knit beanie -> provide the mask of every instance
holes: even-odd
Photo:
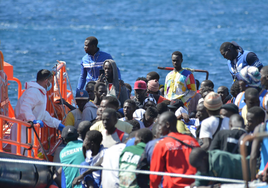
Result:
[[[208,110],[215,111],[220,109],[223,104],[221,98],[222,97],[218,94],[214,92],[210,92],[205,98],[204,101],[204,105]]]
[[[148,88],[150,91],[157,92],[159,89],[159,83],[156,79],[154,80],[150,80],[148,83]]]

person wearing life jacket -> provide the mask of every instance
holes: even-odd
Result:
[[[75,99],[78,106],[78,108],[73,110],[68,113],[66,118],[65,123],[66,126],[70,125],[75,126],[76,130],[77,129],[80,122],[85,120],[90,121],[96,118],[97,114],[97,106],[89,100],[89,96],[87,92],[88,91],[82,90],[78,91],[77,91]]]
[[[42,70],[38,71],[36,81],[26,82],[25,85],[25,89],[26,89],[22,95],[19,99],[15,108],[15,118],[26,122],[31,121],[34,123],[39,123],[41,127],[45,127],[43,126],[59,129],[61,132],[64,127],[60,120],[52,117],[46,109],[47,103],[47,98],[46,94],[52,87],[53,75],[50,71],[45,69],[40,69]],[[14,124],[11,129],[11,140],[17,140],[17,126],[18,125]],[[21,129],[21,142],[26,144],[26,127],[22,126]],[[16,147],[15,149],[15,145],[12,149],[12,153],[15,153]]]
[[[263,171],[265,166],[268,162],[268,138],[264,138],[262,141],[255,139],[252,144],[252,148],[250,158],[250,160],[251,180],[254,180],[256,176],[256,170],[258,153],[259,153],[261,147],[261,164],[259,169],[261,173],[261,171]],[[260,72],[261,76],[260,80],[262,88],[267,90],[268,88],[268,66],[266,66],[262,68]],[[254,135],[256,133],[267,132],[268,130],[268,122],[266,118],[266,121],[263,123],[257,126],[254,131]],[[266,99],[265,105],[267,106],[268,104]]]
[[[268,100],[267,93],[268,95],[268,91],[264,88],[261,88],[261,84],[260,79],[261,79],[261,75],[258,69],[259,68],[257,68],[253,66],[246,66],[248,67],[244,67],[237,75],[237,79],[240,83],[242,80],[245,84],[245,88],[254,88],[258,90],[259,94],[259,106],[266,110],[266,101]],[[240,93],[239,93],[236,98],[235,103],[238,106],[240,114],[241,114],[242,108],[246,105],[245,100],[245,91],[244,91]]]
[[[236,77],[237,73],[247,66],[254,66],[258,68],[259,70],[260,71],[263,66],[256,54],[253,52],[242,50],[244,49],[235,42],[234,41],[230,42],[225,42],[221,45],[220,50],[220,52],[224,58],[228,60],[228,62],[227,62],[229,70],[234,80]]]
[[[81,72],[78,83],[77,90],[85,89],[84,88],[86,82],[93,81],[97,81],[100,75],[100,70],[102,70],[102,68],[104,61],[108,59],[112,59],[112,56],[109,54],[100,50],[97,46],[98,44],[98,40],[95,36],[91,36],[87,38],[86,39],[84,43],[84,49],[87,54],[82,58],[81,67]],[[121,79],[121,75],[119,70],[117,67],[118,75],[119,79]]]

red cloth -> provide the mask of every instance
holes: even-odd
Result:
[[[164,101],[165,100],[169,100],[160,95],[158,100],[157,103],[158,104]]]
[[[171,173],[184,174],[189,175],[193,175],[197,172],[195,168],[190,165],[189,160],[189,156],[192,150],[186,146],[173,139],[174,138],[165,137],[156,144],[154,149],[150,166],[150,171],[166,172]],[[164,176],[163,187],[168,188],[183,188],[188,185],[194,182],[194,179],[187,179],[174,177]],[[169,133],[168,135],[176,138],[188,144],[195,146],[199,146],[198,142],[193,138],[189,136],[178,133]],[[154,175],[150,175],[150,188],[157,188],[161,181],[161,176]]]
[[[109,91],[110,91],[113,85],[110,83],[109,84]]]

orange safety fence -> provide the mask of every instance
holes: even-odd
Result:
[[[0,152],[7,152],[3,146],[3,145],[10,144],[8,145],[16,146],[16,155],[22,155],[21,152],[21,148],[25,148],[26,152],[26,156],[30,158],[34,158],[38,159],[38,153],[39,145],[38,138],[33,133],[33,131],[30,124],[26,122],[7,117],[7,116],[0,115]],[[5,137],[7,123],[10,124],[17,124],[17,140],[15,141]],[[27,135],[34,135],[32,136],[28,136],[27,141],[27,143],[22,143],[21,140],[21,132],[22,126],[23,126],[27,127],[26,132],[27,130]],[[38,134],[40,130],[40,126],[41,125],[37,124],[33,126],[36,130]]]

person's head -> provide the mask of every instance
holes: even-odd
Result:
[[[164,112],[168,111],[169,109],[168,110],[168,105],[162,102],[158,104],[157,103],[156,107],[158,111],[158,113],[159,115],[163,113]]]
[[[107,94],[107,89],[106,85],[102,82],[98,82],[94,87],[94,91],[95,97],[96,98],[101,101]]]
[[[132,99],[127,99],[124,103],[123,108],[123,112],[126,117],[130,120],[133,119],[133,114],[136,109],[136,105],[135,101],[131,100]]]
[[[166,112],[162,113],[159,117],[159,121],[158,119],[159,128],[162,136],[163,135],[164,136],[170,133],[171,132],[177,132],[177,127],[176,129],[177,122],[177,118],[173,112]]]
[[[207,112],[203,102],[202,102],[198,103],[198,104],[196,108],[197,112],[196,114],[196,118],[200,119],[199,120],[199,121],[203,121],[205,119],[209,117],[209,116]]]
[[[98,41],[96,37],[92,36],[91,36],[87,38],[86,39],[84,43],[84,49],[87,54],[94,55],[97,51],[98,49],[97,44],[98,46]]]
[[[83,90],[79,90],[76,92],[75,101],[76,99],[76,103],[78,107],[81,112],[83,111],[84,107],[88,101],[89,100],[89,96],[87,92],[88,91]]]
[[[214,89],[214,83],[210,80],[205,80],[201,82],[200,89],[200,91],[201,93],[204,87],[209,87],[213,89]]]
[[[220,48],[220,52],[225,59],[233,61],[231,60],[234,60],[237,56],[238,54],[237,49],[231,42],[226,42],[222,43],[222,44]]]
[[[147,92],[146,94],[147,89],[146,82],[141,80],[139,80],[135,82],[134,85],[134,90],[135,96],[140,102],[144,102],[143,101],[146,97]]]
[[[77,131],[79,135],[79,139],[80,137],[83,141],[84,140],[87,132],[90,128],[92,124],[91,123],[90,121],[84,121],[80,122],[78,126]]]
[[[107,133],[112,133],[115,129],[115,125],[117,122],[118,121],[117,116],[116,110],[115,110],[111,108],[107,108],[103,111],[102,116],[102,122],[104,126],[104,128],[109,132]]]
[[[158,114],[158,112],[156,108],[154,107],[148,107],[144,114],[143,121],[145,127],[150,127],[154,122]]]
[[[52,72],[49,72],[51,71],[44,69],[42,69],[38,71],[36,79],[36,82],[43,87],[48,91],[52,88],[53,76]]]
[[[255,106],[251,108],[250,108],[247,113],[246,118],[248,122],[246,126],[246,130],[249,132],[253,132],[256,126],[260,125],[259,124],[264,122],[265,120],[265,112],[261,107]]]
[[[138,130],[135,138],[135,145],[136,145],[140,142],[142,142],[146,144],[147,143],[153,139],[153,135],[151,131],[148,129],[145,128],[143,129]]]
[[[147,98],[146,97],[143,103],[143,109],[147,110],[148,107],[156,107],[157,102],[156,101],[154,98],[150,97]]]
[[[210,86],[206,86],[201,89],[203,90],[200,90],[201,97],[204,98],[209,94],[209,93],[214,91],[213,88],[209,87]]]
[[[247,108],[248,110],[253,107],[255,106],[259,106],[260,104],[259,95],[259,91],[257,89],[253,88],[249,88],[245,90],[245,98],[244,100],[247,106]]]
[[[184,105],[181,99],[172,99],[169,105],[168,106],[169,110],[175,113],[178,108],[183,107],[184,107]]]
[[[145,77],[139,77],[135,80],[137,81],[141,80],[145,82],[147,85],[148,81]]]
[[[191,165],[192,166],[196,168],[196,170],[202,173],[207,173],[209,169],[208,153],[203,149],[201,148],[193,148],[191,152],[189,157],[189,161]]]
[[[158,73],[153,71],[151,72],[149,72],[146,76],[146,78],[148,82],[151,80],[155,80],[159,81],[160,77]]]
[[[220,109],[221,108],[223,103],[222,102],[220,95],[214,92],[211,92],[205,97],[204,102],[204,106],[205,106],[207,111],[209,115],[219,115]]]
[[[112,96],[107,96],[103,98],[100,104],[100,113],[101,113],[107,108],[111,108],[115,110],[116,111],[117,111],[119,107],[119,103],[116,97]]]
[[[235,81],[232,85],[230,89],[230,92],[232,96],[236,98],[239,93],[241,92],[240,88],[239,83],[238,81]]]
[[[221,97],[222,101],[224,102],[226,97],[229,95],[229,91],[227,87],[223,86],[220,86],[217,91],[217,92]]]
[[[126,87],[129,91],[131,93],[132,92],[132,88],[130,84],[126,83],[124,83]]]
[[[106,78],[109,79],[109,78],[113,78],[113,68],[111,62],[112,61],[114,60],[109,59],[107,60],[105,60],[103,64],[104,73]]]
[[[67,143],[71,141],[73,141],[77,140],[78,136],[79,136],[77,132],[77,129],[73,126],[65,126],[62,131],[62,132],[61,136],[64,142]]]
[[[89,82],[88,82],[85,89],[88,93],[89,97],[90,98],[88,99],[93,101],[95,97],[94,91],[94,87],[96,83],[95,81],[91,81]]]
[[[86,133],[86,135],[85,139],[83,143],[83,147],[87,150],[91,150],[92,154],[92,156],[94,156],[98,154],[102,140],[103,140],[103,136],[102,136],[101,132],[100,132],[96,130],[91,130]]]
[[[140,124],[137,120],[133,119],[131,120],[127,120],[126,122],[132,125],[132,132],[135,131],[139,130],[140,128]]]
[[[244,129],[245,128],[244,119],[238,114],[233,114],[232,116],[231,114],[229,121],[229,125],[230,129],[233,128],[240,128]]]
[[[159,120],[159,115],[156,119],[154,124],[153,125],[152,130],[153,138],[160,138],[161,135],[158,122]]]
[[[268,88],[268,66],[264,66],[261,70],[260,72],[261,76],[260,83],[261,81],[261,86],[265,89],[267,90]]]
[[[182,66],[181,68],[181,65],[183,61],[183,56],[181,52],[177,51],[176,51],[172,53],[172,57],[170,58],[172,58],[172,62],[173,66],[175,69],[176,70],[178,71],[181,70]]]
[[[148,85],[147,93],[156,94],[158,94],[159,88],[159,82],[155,79],[156,80],[152,80],[148,81],[147,87]]]
[[[225,117],[229,117],[233,115],[234,114],[239,114],[239,110],[237,106],[236,105],[232,103],[227,103],[229,104],[225,104],[221,107],[220,114],[221,116]]]

